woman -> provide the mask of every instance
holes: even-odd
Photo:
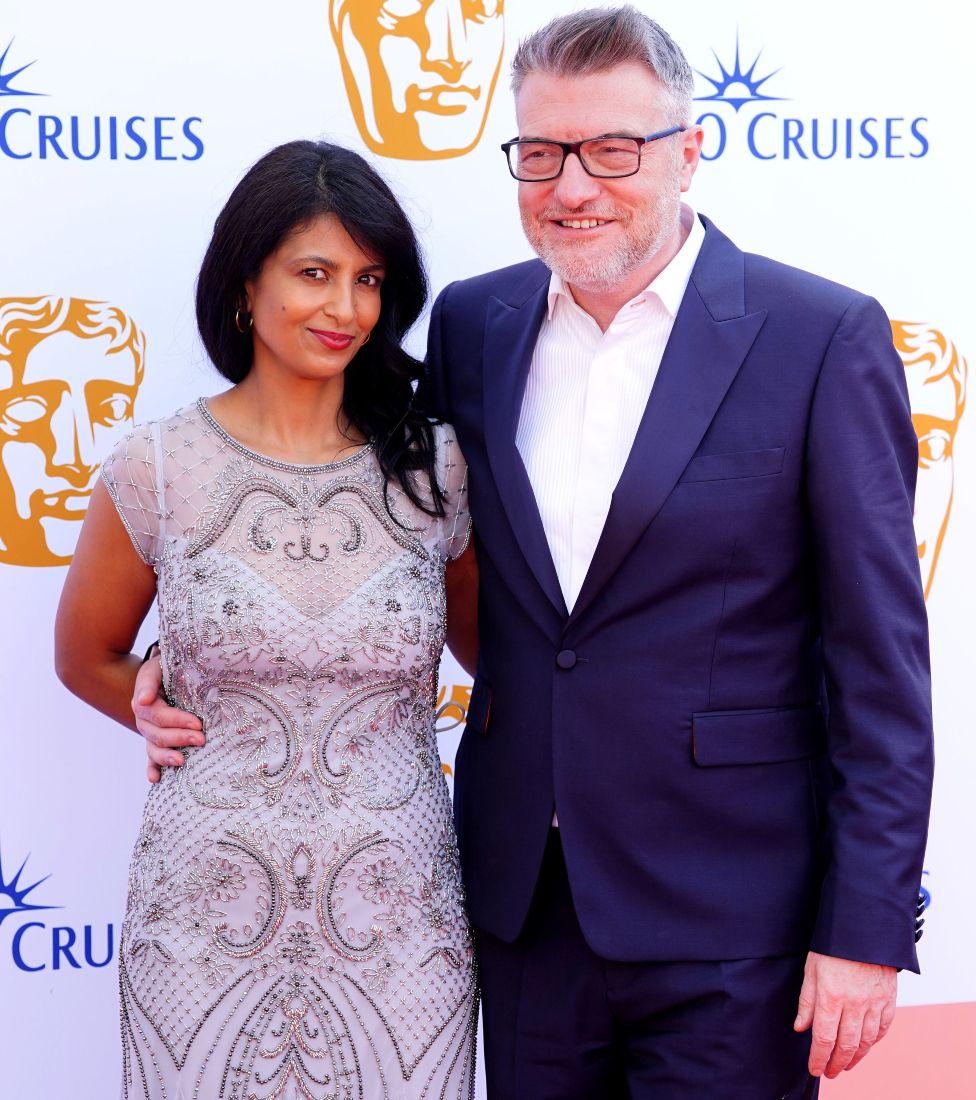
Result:
[[[203,723],[180,768],[167,768],[149,794],[131,866],[120,972],[125,1098],[442,1098],[472,1094],[477,988],[446,785],[433,730],[437,673],[448,621],[455,654],[473,664],[476,572],[468,539],[464,464],[450,427],[432,424],[412,406],[418,367],[400,344],[426,303],[426,281],[413,231],[391,192],[361,157],[335,146],[302,141],[275,148],[247,173],[219,216],[197,283],[197,317],[206,351],[233,388],[135,431],[106,461],[65,585],[57,620],[57,670],[65,685],[92,705],[131,727],[130,699],[139,662],[129,649],[154,598],[158,601],[162,660],[168,697]]]

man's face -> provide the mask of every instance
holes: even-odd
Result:
[[[0,361],[0,562],[32,566],[59,565],[69,562],[87,508],[101,458],[132,420],[137,386],[135,361],[128,349],[108,354],[109,337],[83,339],[65,331],[45,337],[28,353],[22,367]]]
[[[342,63],[344,81],[360,132],[370,149],[384,156],[405,159],[437,159],[461,155],[473,148],[482,135],[501,60],[504,41],[503,0],[331,0],[331,25]]]
[[[951,509],[954,475],[954,442],[964,402],[966,363],[958,360],[957,350],[939,332],[924,325],[896,322],[892,323],[896,346],[905,365],[914,425],[919,443],[918,475],[915,506],[915,530],[925,595],[929,594]],[[946,370],[951,357],[956,357],[957,371]]]
[[[588,176],[576,156],[568,156],[561,175],[552,181],[518,183],[520,213],[527,239],[541,259],[573,286],[604,290],[636,272],[679,232],[680,194],[688,188],[698,162],[701,132],[694,126],[687,131],[644,146],[639,172],[617,180]],[[589,76],[562,77],[534,71],[525,78],[516,101],[519,137],[569,142],[605,135],[645,137],[672,124],[662,84],[644,66],[629,62]],[[587,218],[604,222],[594,228],[573,228],[561,223]]]

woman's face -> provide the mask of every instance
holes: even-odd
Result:
[[[246,282],[246,307],[253,316],[254,365],[258,370],[271,365],[309,380],[322,380],[342,374],[379,320],[381,304],[381,286],[386,270],[377,257],[363,253],[334,215],[325,215],[289,236],[265,261],[257,277]]]

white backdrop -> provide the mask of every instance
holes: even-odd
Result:
[[[499,143],[516,134],[506,70],[518,38],[574,5],[561,0],[484,0],[478,20],[464,18],[459,0],[353,0],[358,13],[426,9],[431,52],[444,26],[480,97],[434,92],[466,117],[426,115],[412,135],[383,128],[383,103],[372,102],[376,129],[361,131],[330,26],[330,0],[142,5],[106,0],[74,5],[64,0],[6,1],[0,23],[0,91],[0,622],[0,760],[0,1059],[9,1096],[99,1100],[115,1093],[119,1076],[114,962],[130,852],[145,795],[143,744],[67,695],[52,673],[52,624],[65,566],[98,460],[126,427],[223,387],[197,342],[192,287],[215,215],[244,169],[271,146],[296,137],[324,137],[365,151],[401,196],[425,243],[433,286],[528,257]],[[901,330],[923,453],[918,524],[927,571],[939,550],[928,602],[932,634],[938,765],[925,885],[931,896],[920,977],[902,978],[901,1003],[923,1005],[976,1001],[976,959],[971,945],[976,896],[973,781],[976,757],[968,697],[976,668],[969,628],[976,615],[971,563],[976,521],[976,458],[961,400],[965,353],[976,350],[971,280],[973,141],[967,98],[971,25],[944,0],[926,5],[823,0],[816,10],[758,0],[644,3],[638,4],[670,29],[697,70],[707,133],[706,152],[690,200],[740,244],[875,294],[893,318],[920,325]],[[401,84],[428,82],[412,41],[376,47]],[[467,699],[465,676],[447,659],[442,678],[446,701]],[[458,734],[456,706],[442,715],[444,761],[450,765]],[[145,337],[144,373],[132,411],[125,396],[136,388],[139,332]],[[117,354],[97,318],[132,336]],[[93,393],[100,378],[114,378],[96,423]],[[346,34],[352,89],[364,57]],[[426,319],[410,337],[413,350],[423,353]],[[484,134],[466,154],[435,156],[476,140],[483,120]],[[501,72],[492,97],[491,79],[502,48]],[[116,311],[85,309],[85,301],[105,302]],[[45,295],[76,302],[30,304]]]

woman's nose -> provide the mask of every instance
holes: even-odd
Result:
[[[339,326],[346,326],[352,323],[355,317],[355,308],[352,289],[333,284],[329,289],[329,293],[321,307],[323,314],[334,319]]]

